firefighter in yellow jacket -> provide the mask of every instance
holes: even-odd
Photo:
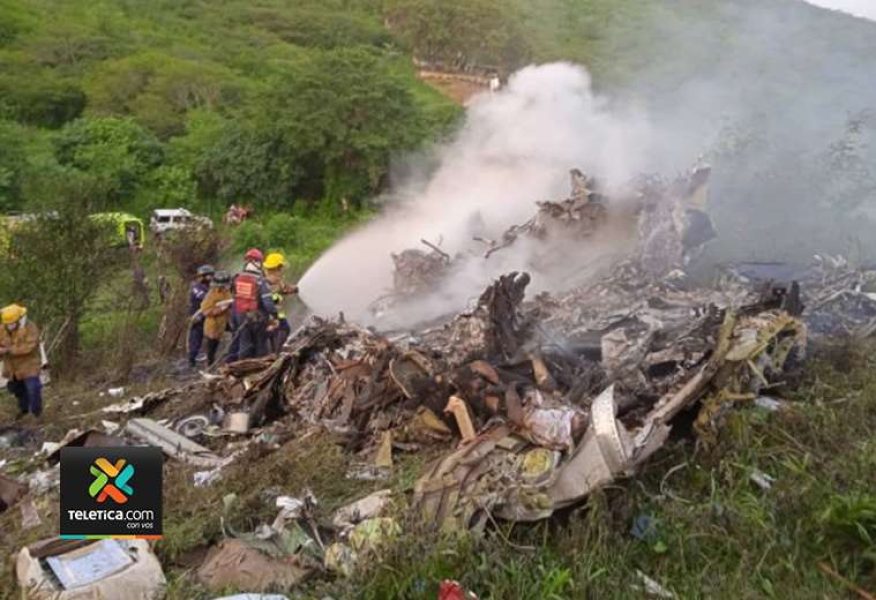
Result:
[[[200,306],[200,311],[204,317],[204,335],[206,339],[208,365],[212,366],[215,362],[218,348],[223,335],[228,328],[233,300],[231,289],[231,276],[222,270],[214,274],[210,287]]]
[[[274,252],[267,255],[263,263],[265,278],[271,290],[274,303],[278,309],[278,324],[271,335],[271,344],[273,352],[279,352],[291,332],[291,326],[282,307],[286,295],[297,293],[298,289],[296,285],[289,284],[283,280],[283,271],[285,267],[285,260],[282,254]]]
[[[35,324],[27,320],[27,308],[16,304],[12,304],[3,308],[0,314],[2,325],[0,329],[0,355],[3,359],[3,374],[7,380],[7,390],[17,398],[21,417],[29,413],[39,417],[42,411],[42,402],[40,372],[42,364],[40,349],[40,331]]]

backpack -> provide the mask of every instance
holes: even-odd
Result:
[[[237,313],[245,313],[257,311],[259,307],[259,301],[260,281],[257,275],[250,273],[239,273],[234,281],[234,289],[233,294],[235,309]]]

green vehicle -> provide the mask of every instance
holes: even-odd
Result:
[[[128,213],[116,212],[107,212],[92,214],[91,218],[98,222],[105,223],[110,223],[113,225],[111,238],[108,242],[114,247],[134,247],[142,249],[145,241],[145,228],[142,220]]]

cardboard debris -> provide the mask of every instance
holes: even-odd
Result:
[[[19,552],[16,562],[16,573],[21,590],[26,590],[27,598],[35,600],[85,600],[95,598],[129,598],[133,600],[156,600],[164,595],[166,582],[160,563],[145,540],[68,541],[49,539],[24,548]]]
[[[391,468],[393,464],[392,455],[392,435],[391,431],[384,431],[381,440],[375,459],[375,466],[379,468]]]
[[[196,575],[199,581],[212,591],[220,591],[229,587],[259,591],[268,591],[272,589],[293,587],[302,581],[311,571],[296,557],[274,558],[252,547],[242,540],[234,539],[226,539],[210,551],[204,563],[197,571]]]

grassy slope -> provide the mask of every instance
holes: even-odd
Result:
[[[825,361],[813,364],[791,410],[771,416],[758,409],[743,409],[728,416],[718,448],[697,454],[689,443],[677,443],[655,457],[641,477],[616,485],[591,499],[588,510],[572,512],[564,522],[508,529],[477,543],[412,539],[388,553],[387,561],[368,570],[359,579],[329,587],[339,596],[434,598],[436,585],[443,578],[457,578],[485,598],[626,598],[639,596],[631,590],[638,568],[683,598],[844,597],[844,589],[817,569],[821,560],[868,589],[876,588],[876,442],[871,434],[876,423],[876,379],[872,362],[860,353],[849,373],[842,373]],[[629,535],[633,519],[642,513],[657,520],[656,537],[642,542]],[[773,488],[764,492],[748,479],[755,468],[776,479]],[[537,548],[534,552],[519,549],[525,545]]]
[[[697,452],[689,442],[677,441],[654,457],[641,476],[618,484],[591,498],[586,509],[573,511],[550,523],[514,527],[507,525],[482,540],[440,539],[426,533],[411,534],[383,553],[384,563],[374,563],[350,580],[313,580],[302,589],[304,597],[434,598],[439,580],[455,577],[485,598],[628,598],[640,569],[683,598],[844,597],[844,587],[818,570],[821,561],[865,587],[876,588],[876,444],[871,433],[876,427],[876,364],[869,346],[812,362],[789,410],[773,414],[745,406],[727,415],[717,448]],[[319,516],[326,519],[336,507],[381,485],[345,481],[346,460],[337,445],[322,436],[289,442],[270,455],[245,457],[229,470],[222,484],[197,492],[190,484],[191,470],[178,466],[166,471],[166,538],[156,547],[171,580],[170,598],[210,598],[209,594],[185,578],[187,556],[207,542],[219,538],[222,496],[233,491],[241,501],[229,516],[234,527],[245,531],[271,519],[275,510],[262,494],[266,489],[294,494],[309,486],[320,500]],[[20,533],[16,509],[0,516],[0,552],[8,556],[22,544],[55,532],[54,499],[38,499],[43,525],[36,530]],[[70,410],[85,413],[101,402],[86,390],[65,390],[63,399],[51,395],[46,436],[56,440],[67,427]],[[391,486],[407,488],[426,457],[403,457]],[[642,513],[657,520],[656,534],[644,542],[629,535],[633,519]],[[13,597],[11,563],[4,562],[0,574],[0,598]],[[773,488],[764,492],[749,480],[754,469],[776,478]],[[7,404],[3,407],[4,420],[13,413]],[[76,422],[97,421],[95,415]],[[257,460],[261,469],[247,468]]]

